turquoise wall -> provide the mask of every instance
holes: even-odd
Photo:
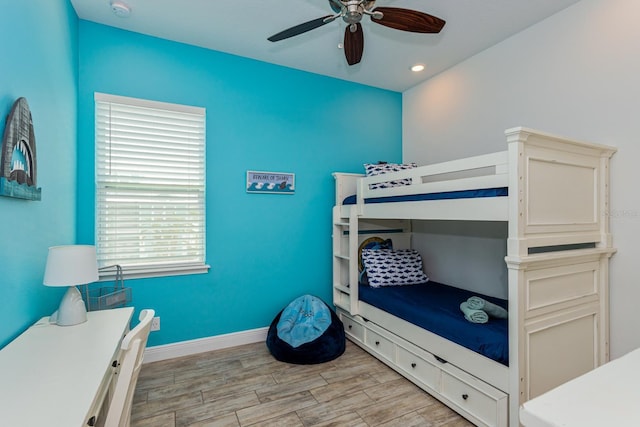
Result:
[[[267,326],[280,309],[298,295],[311,293],[331,302],[331,209],[334,199],[332,171],[361,172],[363,162],[401,161],[401,94],[272,65],[248,59],[132,33],[80,20],[79,42],[77,236],[79,243],[94,243],[94,92],[100,92],[205,107],[207,112],[207,261],[212,267],[208,274],[126,281],[133,290],[133,304],[137,310],[153,307],[161,318],[161,330],[150,334],[149,345],[158,345],[258,328]],[[296,195],[266,195],[245,193],[245,176],[247,169],[296,173]]]
[[[56,308],[65,289],[44,287],[42,281],[48,246],[73,243],[75,239],[76,134],[77,58],[78,20],[68,0],[30,0],[4,2],[0,19],[0,115],[0,135],[4,132],[6,118],[14,101],[20,97],[26,97],[33,117],[37,154],[37,185],[42,188],[42,201],[29,201],[0,197],[0,223],[3,224],[0,241],[0,290],[2,297],[2,309],[0,313],[0,349],[40,317],[50,314]]]

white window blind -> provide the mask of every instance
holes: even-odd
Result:
[[[95,97],[96,245],[99,267],[121,264],[126,277],[138,277],[206,272],[208,267],[205,263],[205,109],[95,93]]]

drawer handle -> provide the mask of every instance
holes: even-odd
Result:
[[[416,368],[416,366],[417,366],[415,362],[412,362],[411,365],[412,368]]]
[[[444,359],[436,355],[434,355],[434,358],[439,362],[444,364],[448,363],[447,360]]]
[[[352,325],[350,323],[348,326],[348,329],[352,329]]]
[[[462,396],[463,400],[467,400],[469,396],[469,395],[465,393],[466,394],[462,394]]]
[[[375,341],[375,345],[377,346],[381,343],[379,341]]]

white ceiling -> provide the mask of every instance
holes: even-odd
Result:
[[[367,16],[362,20],[365,43],[363,57],[359,64],[348,67],[342,50],[337,47],[344,37],[345,23],[339,19],[309,32],[275,43],[267,41],[267,37],[300,23],[331,14],[329,0],[123,0],[131,9],[130,17],[120,18],[112,13],[109,0],[70,0],[79,18],[140,33],[211,49],[328,76],[377,87],[401,92],[518,32],[575,3],[580,0],[379,0],[376,6],[389,6],[418,10],[444,19],[447,23],[439,34],[419,34],[400,31],[372,23]],[[413,73],[408,68],[417,63],[426,64],[426,70],[420,73]]]

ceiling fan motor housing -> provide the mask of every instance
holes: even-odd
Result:
[[[354,24],[360,22],[364,14],[371,14],[370,10],[372,9],[375,4],[375,0],[350,0],[346,1],[341,2],[343,6],[342,11],[342,17],[344,21],[348,24]]]

